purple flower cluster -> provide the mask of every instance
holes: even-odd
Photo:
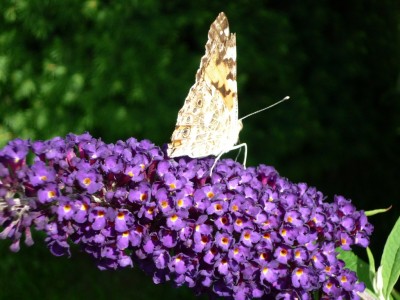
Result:
[[[46,233],[46,242],[53,255],[70,255],[70,243],[77,244],[95,259],[100,269],[115,269],[136,264],[152,276],[155,283],[171,281],[177,286],[186,285],[199,292],[237,299],[266,298],[287,299],[311,299],[312,292],[319,291],[322,299],[358,299],[357,292],[364,290],[364,286],[337,256],[336,247],[348,250],[353,245],[367,246],[373,229],[362,211],[357,211],[350,201],[337,195],[332,203],[325,202],[322,193],[304,183],[295,184],[280,176],[274,168],[263,165],[246,169],[232,160],[220,160],[210,178],[209,171],[214,159],[170,159],[157,147],[148,141],[138,141],[133,138],[113,144],[107,144],[86,134],[78,136],[71,134],[64,138],[34,142],[18,139],[9,142],[0,152],[0,224],[3,228],[0,237],[12,239],[11,251],[19,251],[20,240],[24,234],[26,245],[32,245],[31,226]]]

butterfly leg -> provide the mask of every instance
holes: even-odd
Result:
[[[246,169],[247,155],[247,144],[245,143],[243,143],[235,146],[231,149],[229,150],[239,149],[244,148],[244,159],[243,163],[244,169]]]
[[[244,160],[243,165],[245,170],[246,169],[247,155],[247,144],[245,143],[241,143],[243,144],[236,145],[227,151],[221,152],[216,158],[210,170],[210,177],[212,174],[212,172],[215,167],[217,163],[220,159],[223,154],[228,152],[232,150],[238,149],[242,149],[240,148],[244,147]]]
[[[239,150],[235,158],[235,162],[237,162],[239,157],[241,153],[241,148],[239,148]]]
[[[217,163],[221,157],[225,152],[221,152],[215,159],[215,160],[210,170],[210,177],[212,176],[212,172],[215,167]]]

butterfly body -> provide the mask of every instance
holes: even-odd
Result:
[[[200,67],[196,75],[196,82],[191,88],[183,106],[179,111],[176,126],[171,138],[171,142],[168,146],[168,157],[188,156],[194,158],[205,157],[211,155],[217,156],[217,161],[222,154],[245,145],[246,144],[236,145],[239,138],[239,133],[242,128],[242,123],[238,118],[238,107],[236,73],[236,36],[230,33],[228,21],[224,13],[220,13],[212,24],[208,33],[208,40],[206,44],[206,52],[201,60]]]

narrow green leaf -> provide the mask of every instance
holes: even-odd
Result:
[[[384,213],[388,211],[393,207],[391,206],[387,208],[386,208],[371,210],[369,211],[365,211],[365,213],[367,217],[382,213]]]
[[[375,263],[373,255],[371,250],[368,246],[367,249],[366,249],[369,262],[369,277],[371,282],[372,282],[375,276],[376,272]]]
[[[389,300],[389,297],[385,297],[384,294],[383,288],[384,286],[382,274],[382,266],[379,266],[376,272],[375,276],[373,280],[373,285],[376,296],[377,295],[380,300]]]
[[[367,288],[364,292],[360,293],[358,293],[361,298],[361,299],[366,300],[378,300],[378,297],[373,293],[374,292],[368,289]]]
[[[385,296],[388,297],[392,290],[399,277],[400,273],[400,217],[397,221],[388,238],[384,248],[381,264],[383,268],[382,273],[384,287],[383,290]]]

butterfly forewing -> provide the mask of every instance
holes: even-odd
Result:
[[[168,146],[168,153],[169,157],[189,156],[194,158],[212,155],[216,156],[228,151],[236,144],[241,127],[241,123],[238,119],[238,108],[236,74],[236,39],[234,34],[230,34],[228,21],[224,13],[220,13],[212,24],[208,33],[208,40],[206,44],[206,52],[201,60],[200,67],[196,75],[196,82],[191,88],[183,106],[179,111],[176,126],[171,138],[171,142]]]

